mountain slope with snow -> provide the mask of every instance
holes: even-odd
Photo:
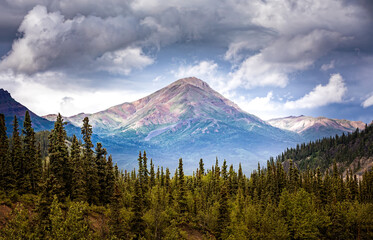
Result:
[[[341,134],[344,132],[352,132],[359,128],[360,130],[365,129],[365,123],[358,121],[353,121],[336,119],[332,119],[324,117],[312,117],[306,116],[300,115],[302,116],[293,116],[282,118],[272,119],[267,122],[272,125],[272,126],[298,133],[302,136],[307,140],[313,140],[325,137],[335,136],[337,134]]]

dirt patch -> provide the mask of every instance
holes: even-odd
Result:
[[[188,240],[196,240],[211,239],[215,239],[212,235],[208,234],[209,235],[206,235],[202,232],[199,230],[189,226],[190,225],[183,224],[185,225],[180,226],[181,230],[185,233],[184,237]]]
[[[9,220],[10,216],[12,212],[12,210],[9,206],[5,205],[0,205],[0,229],[4,227]]]
[[[359,180],[361,180],[364,173],[365,172],[373,169],[373,157],[369,157],[369,158],[364,157],[362,158],[356,158],[350,165],[346,167],[346,169],[343,173],[343,178],[346,178],[347,172],[350,168],[354,175],[355,173],[356,175]]]

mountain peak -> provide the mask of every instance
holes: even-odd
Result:
[[[0,88],[0,100],[10,99],[12,98],[10,94],[7,90],[5,90],[2,88]]]
[[[199,88],[204,89],[211,89],[209,85],[205,82],[200,79],[199,79],[195,77],[186,77],[188,78],[183,78],[178,80],[171,84],[170,83],[170,87],[178,85],[192,85]]]

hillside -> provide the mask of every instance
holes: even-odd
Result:
[[[54,124],[55,118],[49,120],[39,116],[26,107],[20,103],[13,99],[9,92],[3,89],[0,89],[0,113],[5,114],[5,119],[7,131],[8,136],[12,134],[13,128],[12,123],[13,125],[14,116],[16,116],[20,127],[22,128],[26,111],[28,111],[32,120],[32,125],[35,131],[49,131],[53,128]],[[71,136],[74,134],[79,135],[80,131],[80,127],[77,127],[71,124],[66,125],[66,130],[69,136]]]
[[[304,170],[308,167],[312,169],[319,167],[323,170],[329,169],[335,160],[344,173],[347,169],[351,169],[355,173],[360,173],[360,175],[366,170],[371,169],[373,160],[373,124],[371,124],[361,131],[357,130],[352,133],[344,134],[337,136],[314,141],[307,144],[303,144],[299,145],[295,148],[288,149],[282,154],[278,156],[278,160],[285,161],[291,159],[299,166],[299,168]]]

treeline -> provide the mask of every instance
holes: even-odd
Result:
[[[20,176],[15,157],[19,155],[22,163],[31,166],[35,165],[40,168],[36,171],[28,167],[26,180],[20,181],[15,177],[13,185],[1,185],[3,203],[10,205],[14,208],[13,212],[6,225],[0,231],[0,238],[9,239],[189,239],[197,238],[220,239],[373,239],[373,171],[366,172],[360,181],[351,172],[344,181],[336,163],[332,170],[323,175],[319,168],[315,170],[299,171],[290,160],[289,170],[285,171],[282,162],[269,159],[266,168],[259,167],[248,177],[244,175],[240,164],[237,171],[225,161],[220,166],[218,161],[208,170],[201,159],[195,172],[190,176],[184,175],[182,158],[174,174],[167,168],[155,166],[152,159],[148,160],[146,152],[140,152],[138,159],[139,166],[137,170],[122,172],[113,166],[111,156],[107,157],[106,151],[99,142],[94,149],[90,138],[92,131],[88,118],[84,119],[82,129],[82,146],[73,136],[71,148],[67,147],[63,120],[59,114],[49,138],[49,153],[46,159],[39,158],[37,147],[33,158],[25,158],[28,149],[25,135],[16,156],[14,148],[16,132],[12,137],[10,143],[3,131],[5,125],[0,114],[1,151],[6,155],[1,154],[1,164],[11,170],[2,171],[1,179],[9,172],[16,172],[10,176]],[[24,163],[32,160],[34,164]]]
[[[304,143],[293,148],[287,150],[275,159],[282,162],[291,159],[297,163],[300,169],[304,170],[308,167],[314,169],[319,166],[323,171],[330,167],[335,160],[338,163],[343,163],[348,166],[357,158],[368,157],[373,157],[373,124],[369,125],[366,125],[365,129],[361,131],[358,129],[352,133],[347,134],[343,133],[341,136],[337,135],[335,137],[325,138],[308,143],[309,144]],[[359,169],[355,169],[356,172]]]

